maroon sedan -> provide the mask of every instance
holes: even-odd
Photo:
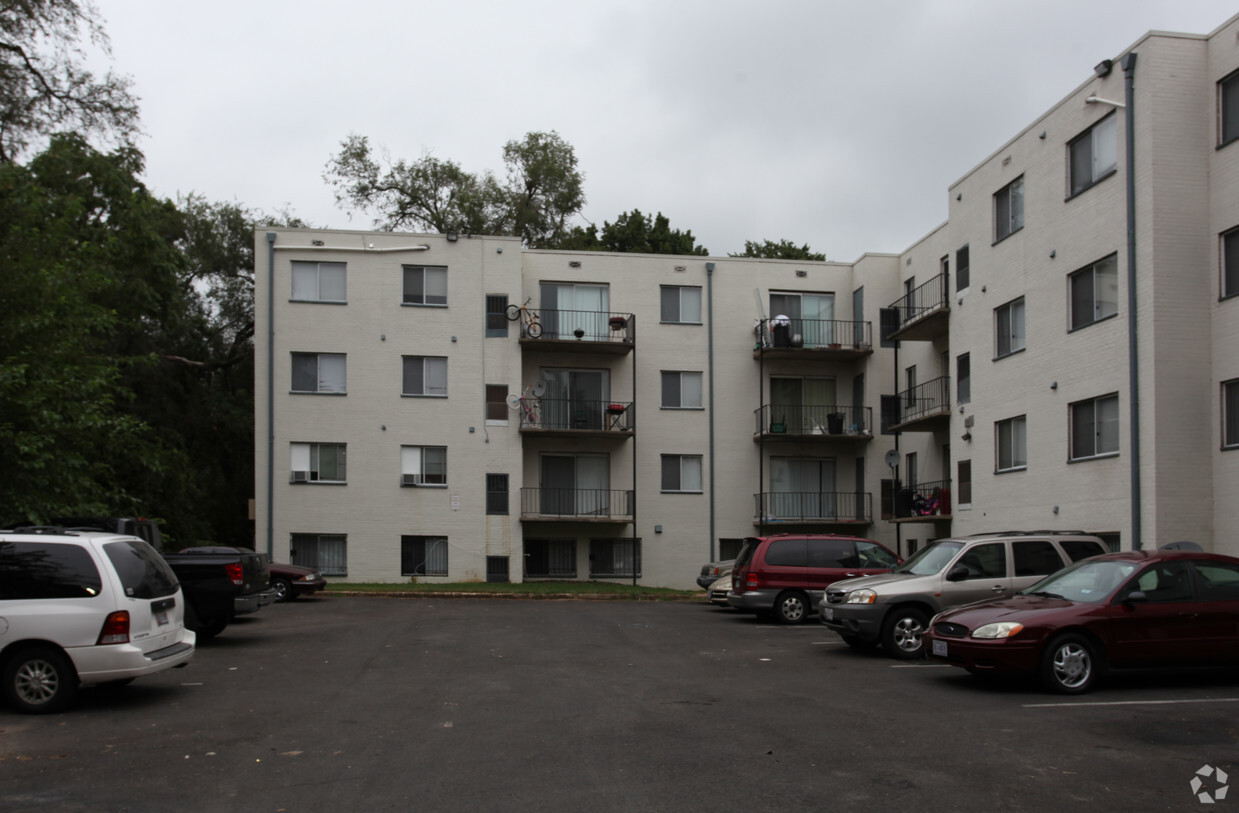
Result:
[[[1096,556],[1063,569],[1009,599],[985,601],[943,612],[934,618],[926,637],[930,659],[964,668],[972,673],[1036,673],[1047,688],[1060,693],[1081,693],[1091,688],[1100,674],[1110,667],[1216,665],[1239,662],[1239,558],[1206,553],[1164,549],[1156,551],[1130,551]]]

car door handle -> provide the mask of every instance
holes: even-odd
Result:
[[[996,585],[991,588],[991,592],[1005,592],[1005,587],[1001,585]]]

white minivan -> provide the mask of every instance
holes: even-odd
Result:
[[[194,653],[196,637],[183,623],[184,604],[179,583],[166,562],[148,543],[135,537],[101,532],[77,532],[55,529],[33,532],[0,530],[0,693],[18,712],[47,714],[67,707],[82,684],[126,684],[134,678],[186,664]]]

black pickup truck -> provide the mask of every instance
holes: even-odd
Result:
[[[235,616],[254,612],[274,600],[276,594],[269,588],[268,557],[245,548],[221,547],[190,548],[179,552],[163,551],[163,540],[157,523],[150,519],[129,517],[67,517],[55,519],[55,524],[66,529],[94,529],[137,536],[151,544],[169,564],[181,585],[186,604],[185,624],[202,639],[213,637],[223,631]]]

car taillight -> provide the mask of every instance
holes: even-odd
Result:
[[[116,611],[109,614],[103,625],[97,641],[97,645],[123,644],[129,642],[130,618],[128,611]]]
[[[244,581],[242,564],[236,563],[229,563],[224,566],[227,574],[234,585],[243,585]]]
[[[745,581],[745,585],[746,589],[753,590],[757,589],[759,586],[758,578],[754,575],[749,575]]]

